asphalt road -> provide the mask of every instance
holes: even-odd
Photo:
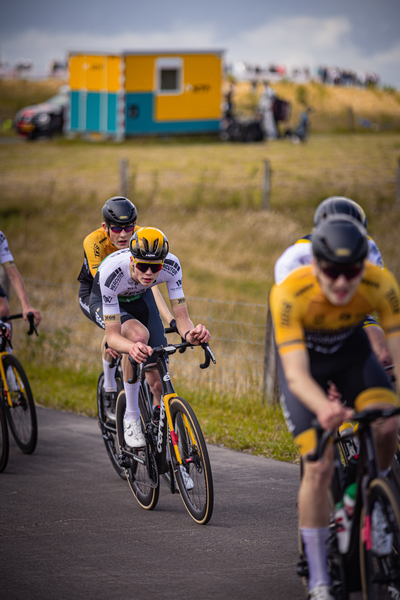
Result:
[[[178,495],[172,495],[163,482],[158,507],[148,513],[136,503],[127,483],[116,475],[107,457],[96,420],[79,415],[38,408],[39,444],[32,456],[23,455],[12,441],[8,466],[0,478],[0,598],[6,600],[161,600],[189,598],[193,600],[300,600],[305,598],[300,579],[296,575],[297,551],[296,499],[299,473],[296,466],[209,445],[215,488],[214,513],[209,525],[201,526],[192,521]]]

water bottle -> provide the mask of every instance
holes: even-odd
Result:
[[[338,545],[339,553],[344,554],[348,551],[350,540],[350,521],[345,510],[343,500],[342,500],[335,505],[334,518],[336,526],[336,534]]]
[[[347,553],[349,548],[351,531],[352,519],[354,513],[357,490],[357,483],[353,483],[347,487],[344,493],[343,499],[335,505],[335,515],[336,531],[339,551],[343,554]]]

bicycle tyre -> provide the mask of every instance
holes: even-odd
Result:
[[[121,479],[126,480],[126,476],[125,471],[118,462],[118,458],[120,453],[118,443],[115,422],[115,414],[113,420],[110,414],[107,414],[102,400],[102,393],[104,377],[104,373],[102,372],[99,377],[97,385],[97,403],[99,422],[99,426],[101,430],[103,440],[106,450],[108,456],[114,469]],[[123,382],[118,373],[116,375],[117,389],[119,393],[123,388]]]
[[[9,456],[9,439],[8,428],[5,410],[3,403],[3,399],[0,397],[0,473],[4,471],[7,465]]]
[[[157,476],[156,484],[151,480],[146,466],[136,461],[128,456],[124,458],[125,465],[124,467],[127,480],[131,490],[135,498],[141,507],[146,510],[152,510],[156,507],[159,497],[159,482],[157,470],[151,447],[149,447],[148,441],[145,430],[144,420],[141,413],[142,429],[146,439],[147,445],[145,450],[138,448],[137,453],[140,458],[151,461],[151,468]],[[125,446],[123,430],[123,419],[126,407],[125,391],[121,391],[118,397],[116,412],[118,443],[122,453]],[[142,412],[144,400],[141,389],[139,391],[139,406]]]
[[[387,525],[393,533],[391,552],[385,556],[376,556],[368,540],[363,540],[363,528],[366,508],[362,507],[360,525],[360,565],[363,596],[364,600],[395,598],[400,598],[400,510],[394,494],[389,483],[382,479],[377,478],[371,481],[367,491],[372,513],[378,502],[383,509]]]
[[[206,444],[200,426],[193,410],[185,399],[178,397],[171,399],[170,409],[173,426],[176,434],[179,451],[183,462],[183,466],[193,483],[193,489],[187,489],[183,481],[180,467],[175,456],[174,445],[170,443],[170,452],[173,463],[175,477],[182,500],[187,510],[196,523],[204,525],[210,521],[213,511],[214,498],[212,473]]]
[[[38,431],[36,409],[29,382],[24,370],[18,359],[12,355],[7,355],[3,357],[3,366],[6,373],[8,368],[11,367],[18,384],[18,390],[9,390],[9,396],[13,405],[5,404],[6,408],[7,417],[11,432],[17,444],[24,454],[32,454],[36,448],[38,436]]]

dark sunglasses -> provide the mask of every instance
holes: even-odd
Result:
[[[349,281],[360,275],[363,265],[355,264],[350,265],[333,265],[323,266],[319,265],[322,272],[331,279],[336,280],[339,276],[343,275]]]
[[[124,230],[128,233],[132,232],[134,229],[134,225],[128,225],[124,227],[112,226],[110,228],[112,232],[117,234],[122,232]]]
[[[154,264],[139,262],[135,262],[136,267],[143,273],[146,273],[149,268],[151,269],[152,273],[156,273],[162,270],[163,266],[163,264],[162,263]]]

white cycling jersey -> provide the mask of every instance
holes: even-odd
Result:
[[[182,288],[182,274],[179,260],[175,255],[168,253],[163,265],[163,267],[154,283],[149,286],[145,286],[134,281],[131,276],[129,271],[131,253],[129,249],[125,249],[113,253],[104,260],[100,265],[94,280],[92,292],[102,296],[103,312],[104,316],[120,314],[119,302],[132,301],[153,287],[165,282],[167,285],[168,294],[171,301],[183,298],[184,296]]]
[[[2,265],[6,263],[13,263],[14,261],[13,257],[9,249],[7,240],[4,234],[0,231],[0,262]]]
[[[304,238],[286,249],[283,253],[277,260],[275,264],[274,271],[275,282],[278,284],[282,282],[292,271],[300,267],[311,263],[313,259],[312,245],[310,240]],[[369,248],[367,258],[370,262],[384,268],[384,265],[382,257],[378,247],[372,238],[368,238],[368,244]]]

